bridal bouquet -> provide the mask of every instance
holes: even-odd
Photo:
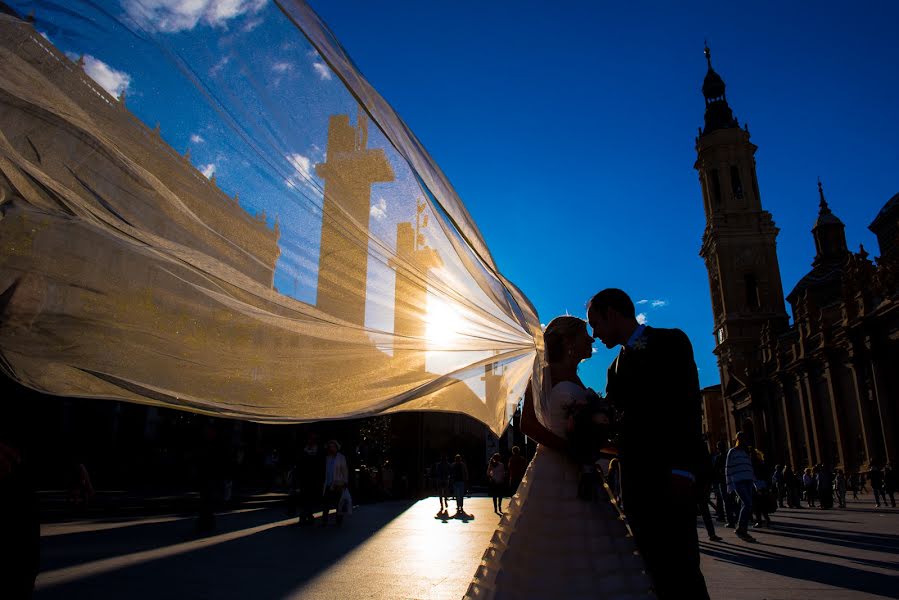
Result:
[[[587,501],[596,499],[602,483],[596,468],[596,462],[600,457],[602,452],[611,445],[610,438],[614,414],[613,409],[609,401],[588,388],[585,400],[572,404],[568,410],[567,436],[571,452],[576,462],[582,466],[578,489],[579,496]]]

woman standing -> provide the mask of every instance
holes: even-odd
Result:
[[[488,467],[487,474],[489,495],[492,497],[495,513],[502,515],[502,502],[506,480],[506,469],[499,453],[495,453],[491,458]]]

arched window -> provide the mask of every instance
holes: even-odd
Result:
[[[721,202],[721,188],[718,169],[712,169],[709,175],[712,199],[715,206],[720,206]]]
[[[733,193],[736,198],[743,198],[743,188],[740,176],[738,167],[736,165],[732,165],[730,171],[730,175]]]
[[[755,275],[751,273],[746,273],[744,276],[745,291],[746,297],[746,306],[750,309],[755,309],[759,308],[760,303],[758,289],[758,284]]]

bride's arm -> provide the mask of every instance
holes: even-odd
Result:
[[[568,447],[566,440],[558,436],[543,426],[537,418],[531,384],[529,383],[525,393],[522,411],[521,430],[528,437],[541,444],[560,451],[567,451]]]

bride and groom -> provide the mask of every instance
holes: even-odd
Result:
[[[583,320],[569,316],[555,317],[544,330],[547,371],[540,420],[530,387],[524,401],[521,430],[540,444],[521,484],[491,540],[465,598],[517,599],[644,598],[708,600],[708,593],[700,568],[694,481],[708,455],[701,434],[700,391],[691,344],[682,330],[647,327],[636,322],[634,304],[625,292],[606,288],[589,300],[587,315],[592,334]],[[609,348],[622,347],[608,371],[606,399],[614,409],[621,473],[621,491],[626,523],[613,503],[584,501],[578,492],[583,468],[571,455],[571,408],[589,403],[592,393],[577,375],[578,363],[591,357],[594,338]]]

